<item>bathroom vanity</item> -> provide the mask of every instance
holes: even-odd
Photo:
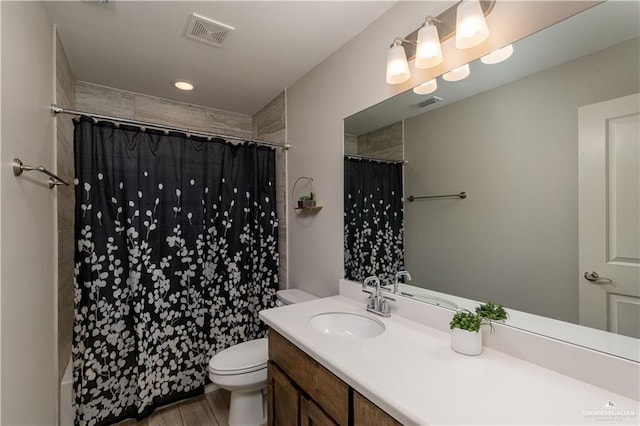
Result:
[[[607,424],[601,418],[603,410],[618,417],[609,419],[617,424],[637,424],[640,407],[637,396],[622,389],[618,391],[597,386],[542,366],[485,345],[481,356],[463,356],[451,350],[448,330],[444,329],[452,311],[406,299],[393,302],[390,318],[377,317],[365,312],[366,297],[357,286],[341,281],[341,295],[263,311],[259,315],[269,327],[269,425],[346,424],[371,424],[408,425],[443,424],[586,424],[590,423]],[[320,331],[312,326],[312,318],[328,313],[341,313],[365,317],[384,326],[380,335],[365,338]],[[490,342],[506,338],[521,350],[523,340],[517,340],[511,333],[525,333],[497,326]],[[597,375],[596,370],[604,370],[617,377],[622,377],[620,371],[608,370],[606,365],[584,364],[587,374]],[[542,340],[535,344],[543,357],[556,357],[551,353],[545,353],[543,337],[532,336]],[[632,374],[639,372],[637,363],[625,365]],[[564,360],[575,366],[582,362],[576,357]]]
[[[382,426],[391,426],[400,424],[346,383],[332,373],[277,332],[269,328],[268,399],[268,425],[346,425],[350,424],[361,425],[374,424]],[[349,412],[353,413],[353,422],[349,421]]]

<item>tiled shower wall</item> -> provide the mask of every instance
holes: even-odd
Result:
[[[74,186],[57,186],[55,190],[57,195],[58,271],[58,377],[60,382],[70,357],[73,319],[73,291],[74,225]],[[71,183],[73,179],[73,125],[69,116],[60,116],[56,121],[56,154],[57,160],[56,171],[59,176]],[[58,36],[56,42],[56,103],[60,106],[67,108],[75,108],[75,81],[62,44]]]
[[[58,42],[58,92],[63,90],[67,98],[75,92],[75,100],[64,105],[62,96],[58,95],[58,105],[73,107],[77,110],[215,133],[251,139],[257,139],[281,143],[286,142],[285,97],[283,91],[253,116],[178,102],[79,81],[74,82],[62,45]],[[59,301],[59,361],[61,378],[70,355],[73,314],[73,188],[69,187],[58,193],[59,230]],[[280,220],[280,288],[287,286],[286,264],[286,152],[282,149],[276,149],[277,210]],[[63,177],[73,180],[73,127],[70,115],[58,115],[58,160],[57,169]]]

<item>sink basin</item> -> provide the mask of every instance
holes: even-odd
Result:
[[[375,319],[362,315],[352,313],[338,312],[331,312],[315,315],[309,319],[309,323],[313,328],[322,333],[333,336],[356,338],[369,338],[377,336],[384,332],[385,328],[383,323]]]

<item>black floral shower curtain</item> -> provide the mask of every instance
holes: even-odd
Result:
[[[345,186],[344,191],[344,232],[345,278],[362,282],[367,277],[373,275],[378,276],[383,284],[390,284],[396,273],[404,268],[404,224],[403,207],[402,164],[359,159],[345,158],[344,163]]]
[[[100,122],[83,117],[75,123],[74,147],[76,212],[75,217],[75,308],[73,352],[74,400],[77,425],[109,424],[127,417],[143,418],[156,407],[203,392],[208,362],[215,353],[234,344],[265,336],[265,328],[257,316],[260,310],[274,306],[278,280],[278,241],[275,193],[275,150],[253,144],[233,145],[221,140],[211,140]]]

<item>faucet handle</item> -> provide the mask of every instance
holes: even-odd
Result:
[[[382,313],[384,317],[389,317],[390,315],[390,308],[388,300],[395,301],[395,299],[388,298],[384,296],[380,300],[378,308],[378,312]]]

